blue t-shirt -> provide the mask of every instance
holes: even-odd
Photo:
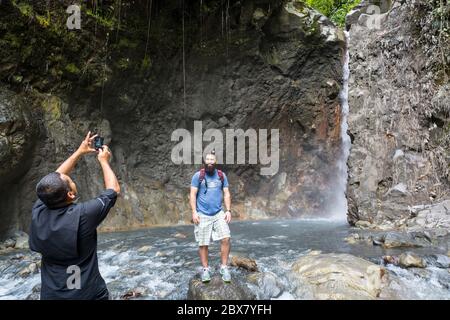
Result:
[[[222,183],[218,174],[218,170],[215,169],[214,175],[209,176],[206,172],[204,178],[199,188],[200,170],[193,175],[191,186],[199,189],[197,195],[197,201],[196,203],[197,211],[207,215],[214,215],[219,212],[222,208],[223,193],[222,190]],[[223,185],[224,189],[229,186],[227,178],[224,172],[223,174],[224,178]],[[205,179],[207,183],[207,192],[205,193],[206,188]]]

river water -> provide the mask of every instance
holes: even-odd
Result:
[[[152,228],[135,231],[100,234],[98,250],[100,271],[106,282],[113,298],[119,298],[128,291],[138,288],[143,293],[140,299],[186,299],[189,281],[199,270],[200,265],[193,233],[193,226],[181,226]],[[271,272],[280,280],[282,289],[276,296],[267,297],[267,288],[251,288],[258,298],[291,299],[302,299],[296,296],[288,278],[291,265],[296,259],[312,250],[320,250],[325,253],[330,252],[349,253],[380,264],[382,255],[399,255],[403,250],[386,250],[381,247],[364,244],[348,244],[343,239],[355,230],[342,221],[316,220],[263,220],[261,221],[235,221],[230,224],[232,235],[232,254],[247,256],[256,260],[260,271]],[[37,273],[21,277],[20,271],[34,261],[39,261],[39,255],[26,251],[16,251],[0,256],[0,299],[38,299],[38,289],[41,274]],[[388,271],[400,277],[404,281],[402,297],[426,299],[450,299],[450,274],[447,269],[430,266],[425,269],[404,269],[388,265]],[[448,249],[448,241],[433,248],[408,249],[423,256],[435,253],[445,254]],[[210,245],[210,266],[216,270],[220,263],[218,242]],[[232,275],[238,278],[242,271],[232,268]]]

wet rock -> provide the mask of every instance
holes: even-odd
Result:
[[[282,281],[278,277],[278,276],[271,272],[258,272],[250,274],[247,278],[249,282],[255,284],[259,288],[258,293],[259,294],[258,299],[263,299],[265,300],[279,297],[284,291],[285,287]]]
[[[354,244],[358,243],[361,239],[359,234],[355,233],[354,233],[349,236],[345,238],[344,237],[344,242],[345,241],[350,244]]]
[[[141,247],[137,250],[137,251],[141,253],[144,253],[152,249],[152,246],[146,245]]]
[[[360,220],[355,223],[355,226],[362,229],[371,228],[373,226],[370,222],[362,220]]]
[[[440,268],[450,268],[450,257],[440,254],[436,254],[429,257],[428,257],[427,261],[431,262],[429,263]]]
[[[199,275],[197,275],[192,279],[190,280],[187,298],[189,300],[254,300],[256,297],[244,283],[237,279],[233,279],[231,283],[224,283],[220,276],[214,275],[209,283],[202,283]]]
[[[407,268],[411,267],[424,268],[427,266],[425,261],[422,258],[415,254],[411,252],[404,252],[406,253],[402,253],[399,257],[398,264],[403,267]]]
[[[137,270],[133,269],[126,269],[120,272],[126,276],[135,276],[141,274],[141,272]]]
[[[384,298],[392,299],[396,298],[394,294],[386,289],[389,283],[389,277],[386,270],[382,267],[360,258],[347,254],[328,253],[330,254],[307,255],[300,258],[294,263],[291,270],[292,274],[292,279],[297,282],[297,296],[322,300],[326,299],[343,300],[375,299],[383,295]],[[299,292],[299,289],[305,290],[305,286],[309,292]]]
[[[8,239],[3,242],[2,247],[5,248],[14,248],[15,244],[16,244],[16,240],[12,238],[10,239]]]
[[[13,246],[17,249],[27,249],[29,248],[28,239],[29,239],[28,235],[24,232],[19,232],[15,234],[15,241],[16,239],[15,246]]]
[[[0,247],[0,254],[7,254],[13,251],[15,249],[11,247],[5,248],[1,246]]]
[[[231,258],[230,264],[233,266],[242,268],[248,271],[253,272],[258,271],[258,268],[255,260],[248,258],[249,257],[237,256],[233,255]]]
[[[417,239],[413,238],[410,234],[389,232],[390,233],[386,233],[384,237],[382,246],[385,248],[411,247],[422,247],[430,245],[431,243],[423,239]]]
[[[411,207],[411,214],[412,218],[405,222],[409,230],[424,229],[432,229],[443,230],[439,232],[444,236],[445,236],[450,228],[450,200],[446,200],[439,203],[431,205],[420,205]]]
[[[42,285],[38,284],[33,287],[31,294],[26,297],[26,300],[40,300],[40,294],[41,286]]]
[[[28,277],[28,276],[37,272],[39,268],[37,264],[33,262],[28,266],[24,268],[19,272],[19,276],[24,277]]]
[[[126,289],[123,288],[124,284],[122,280],[114,280],[112,281],[107,283],[107,287],[109,292],[109,298],[112,300],[116,300],[120,299],[123,294],[122,294]]]
[[[155,257],[165,257],[170,256],[174,254],[175,250],[168,250],[164,251],[158,251],[155,253]],[[175,243],[174,244],[175,246]]]
[[[17,254],[12,257],[11,256],[11,260],[23,260],[26,256],[23,254]]]
[[[181,233],[178,232],[174,234],[173,237],[178,238],[184,239],[188,237],[186,236],[188,235]]]
[[[370,236],[372,241],[372,244],[375,245],[379,245],[381,246],[383,244],[384,240],[384,234],[375,234]]]
[[[387,255],[382,257],[383,261],[385,264],[389,264],[398,265],[399,261],[399,258],[396,256],[391,256]]]
[[[146,291],[146,289],[142,287],[137,287],[127,292],[120,297],[123,300],[128,300],[138,298],[144,295]]]

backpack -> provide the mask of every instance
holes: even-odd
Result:
[[[200,189],[201,184],[204,179],[205,181],[205,188],[206,186],[204,193],[205,194],[207,193],[207,189],[208,189],[207,185],[207,181],[205,178],[205,173],[206,175],[205,168],[202,168],[200,171],[199,180],[199,184],[198,189]],[[219,178],[220,178],[222,184],[222,188],[223,190],[224,180],[224,176],[223,172],[219,169],[217,169]]]

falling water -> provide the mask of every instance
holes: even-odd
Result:
[[[341,153],[337,163],[338,169],[337,186],[336,190],[338,194],[336,202],[333,206],[333,218],[340,219],[345,219],[346,217],[348,207],[347,202],[346,193],[348,173],[347,166],[347,160],[350,152],[351,144],[350,137],[347,132],[348,126],[347,119],[349,111],[348,97],[349,63],[349,53],[348,46],[350,37],[348,32],[345,32],[346,42],[346,46],[344,59],[343,76],[343,86],[340,94],[341,108],[341,141],[342,145],[341,149]]]

